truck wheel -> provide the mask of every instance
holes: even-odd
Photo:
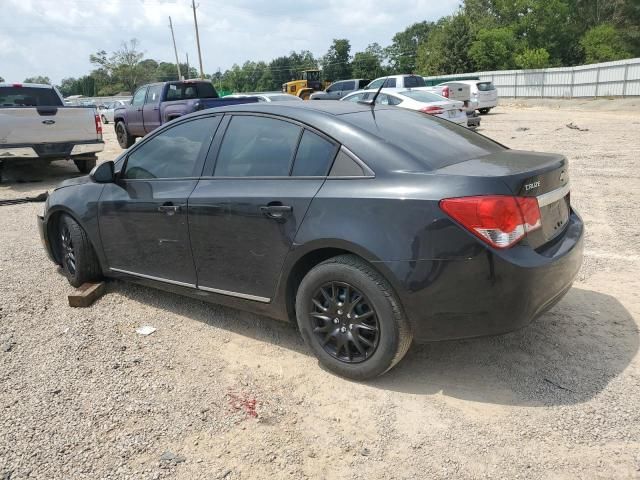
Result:
[[[135,137],[129,134],[125,124],[123,121],[118,121],[116,124],[115,129],[118,142],[122,149],[127,149],[135,143]]]
[[[328,260],[311,269],[301,281],[296,297],[296,315],[299,328],[305,342],[313,351],[321,364],[338,375],[357,380],[371,379],[388,371],[403,358],[412,341],[412,335],[408,321],[392,288],[384,278],[366,262],[354,255],[342,255]]]
[[[98,280],[101,276],[101,271],[100,266],[93,248],[86,233],[74,219],[67,215],[61,215],[58,227],[57,255],[65,275],[72,286],[78,287],[87,282]]]
[[[491,109],[492,108],[481,108],[483,109],[479,109],[480,114],[482,114],[483,115],[488,114]]]
[[[79,171],[84,174],[88,174],[95,166],[97,161],[96,158],[91,158],[89,159],[75,159],[74,162]]]

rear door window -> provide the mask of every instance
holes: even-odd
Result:
[[[338,147],[326,139],[308,130],[305,130],[297,150],[296,156],[292,173],[293,176],[325,176],[328,172]]]
[[[236,115],[230,121],[219,151],[213,176],[222,177],[288,176],[301,131],[301,127],[291,123],[268,117],[244,115]]]
[[[169,85],[166,97],[167,101],[171,101],[200,98],[218,98],[217,92],[210,82],[182,82],[178,83],[173,83]]]

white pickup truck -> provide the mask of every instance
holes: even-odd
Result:
[[[0,175],[3,162],[39,159],[44,161],[63,160],[73,160],[81,173],[88,173],[96,164],[96,153],[105,149],[102,137],[102,124],[95,108],[65,106],[60,93],[51,85],[0,83]]]
[[[422,76],[410,74],[404,75],[393,75],[385,77],[381,77],[374,80],[367,85],[364,89],[377,89],[384,83],[384,88],[399,88],[416,89],[428,91],[435,93],[451,100],[467,102],[471,99],[471,91],[470,86],[462,84],[454,86],[440,85],[428,87]]]

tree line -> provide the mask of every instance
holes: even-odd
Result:
[[[576,65],[629,58],[640,56],[640,3],[636,0],[462,0],[460,7],[452,14],[435,22],[427,21],[418,22],[395,34],[387,47],[374,42],[362,50],[353,53],[349,39],[334,39],[327,52],[321,57],[316,57],[308,50],[294,51],[266,62],[249,60],[240,65],[236,64],[225,71],[207,74],[219,90],[239,92],[280,90],[282,84],[299,77],[301,70],[321,68],[324,80],[333,81],[348,78],[374,78],[395,73],[415,73],[423,75],[434,75],[520,68],[525,69]],[[136,39],[123,44],[120,49],[110,54],[102,50],[89,57],[95,69],[81,78],[64,78],[59,86],[63,95],[112,95],[122,92],[133,92],[137,86],[154,81],[178,80],[176,64],[145,58]],[[183,75],[192,79],[199,74],[194,68],[181,64]]]

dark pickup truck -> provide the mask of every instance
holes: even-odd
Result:
[[[119,145],[123,148],[127,148],[134,144],[136,138],[141,137],[162,125],[176,118],[199,110],[235,104],[254,103],[258,101],[257,97],[231,98],[220,98],[211,82],[204,80],[185,80],[150,84],[139,87],[135,92],[130,104],[115,109],[114,114],[115,130]]]

